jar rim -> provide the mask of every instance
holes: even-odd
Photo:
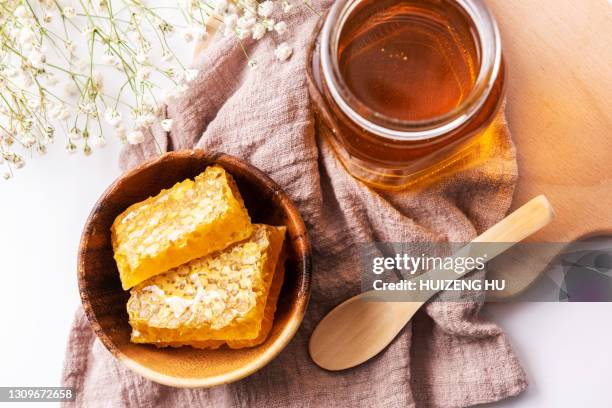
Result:
[[[345,84],[340,72],[338,57],[338,48],[340,36],[347,20],[354,10],[363,0],[339,0],[332,6],[324,22],[321,37],[321,72],[328,86],[330,94],[337,105],[349,118],[367,131],[388,139],[415,141],[435,138],[446,134],[462,126],[478,113],[493,89],[501,67],[501,40],[496,22],[489,10],[482,0],[448,0],[458,5],[472,21],[476,29],[480,57],[479,72],[473,87],[467,97],[457,106],[450,111],[441,115],[423,120],[412,121],[390,117],[375,111],[362,103]],[[361,110],[378,119],[381,123],[375,123],[353,109],[356,104]]]

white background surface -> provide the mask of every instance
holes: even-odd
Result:
[[[46,157],[30,161],[14,180],[0,184],[0,251],[2,275],[0,282],[0,386],[58,386],[67,336],[74,312],[80,302],[76,282],[76,255],[82,227],[89,212],[98,197],[119,173],[117,166],[118,144],[112,144],[88,157],[65,154],[59,146]],[[499,323],[508,333],[516,351],[527,370],[530,381],[529,389],[518,398],[500,403],[495,407],[612,407],[612,393],[609,388],[612,365],[612,304],[520,303],[488,305],[485,313]]]

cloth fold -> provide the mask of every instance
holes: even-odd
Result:
[[[174,122],[170,134],[155,128],[143,145],[126,147],[120,161],[125,170],[166,149],[200,148],[238,156],[260,168],[281,185],[297,205],[309,229],[313,250],[313,278],[311,302],[302,326],[288,347],[266,367],[242,381],[208,389],[175,389],[150,382],[119,364],[95,337],[82,310],[78,310],[69,340],[62,383],[76,388],[76,406],[132,407],[191,406],[240,407],[330,406],[423,407],[462,407],[496,401],[520,393],[527,385],[526,376],[500,328],[480,317],[481,302],[467,297],[461,302],[430,302],[382,353],[359,367],[340,372],[329,372],[314,366],[307,353],[307,341],[317,322],[334,306],[360,291],[360,244],[379,242],[467,242],[502,218],[509,208],[517,175],[515,151],[502,114],[492,126],[495,144],[480,154],[482,160],[423,188],[395,192],[377,192],[350,176],[338,162],[326,138],[316,135],[326,131],[316,120],[311,109],[304,70],[308,41],[319,16],[304,7],[295,7],[285,20],[291,26],[289,41],[295,52],[287,62],[277,63],[272,52],[279,38],[271,36],[257,42],[245,41],[249,54],[258,62],[257,70],[250,69],[238,44],[231,38],[221,38],[203,53],[196,66],[200,71],[189,91],[166,110]],[[326,10],[330,1],[313,2],[314,10]]]

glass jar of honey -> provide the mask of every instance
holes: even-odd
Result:
[[[447,165],[470,149],[485,132],[497,113],[503,98],[504,74],[499,32],[492,16],[481,0],[337,0],[317,27],[310,51],[311,64],[307,67],[311,96],[317,112],[324,125],[331,129],[331,142],[341,162],[352,175],[373,186],[386,189],[404,188],[423,176]]]

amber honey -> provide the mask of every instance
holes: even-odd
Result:
[[[386,116],[411,121],[427,120],[446,114],[458,106],[472,90],[478,71],[478,50],[467,18],[455,7],[437,5],[427,1],[411,2],[379,1],[363,2],[348,19],[340,36],[338,59],[341,73],[347,85],[356,98],[374,111]]]
[[[316,81],[322,97],[318,109],[327,125],[333,130],[333,143],[343,164],[355,176],[380,187],[396,187],[408,184],[413,175],[441,164],[462,150],[492,122],[502,100],[503,76],[499,38],[494,21],[481,0],[345,0],[335,3],[325,21],[321,35],[319,52],[314,58]]]

